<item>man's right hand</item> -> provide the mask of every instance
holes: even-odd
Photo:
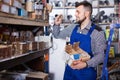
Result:
[[[62,23],[63,15],[58,15],[55,19],[55,23],[54,21],[55,25],[60,25]]]

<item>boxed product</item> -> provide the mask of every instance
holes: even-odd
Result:
[[[12,56],[12,46],[10,45],[0,45],[0,59],[2,59],[7,58]]]
[[[0,11],[3,12],[9,13],[10,11],[10,6],[1,2],[0,3]]]
[[[34,20],[37,18],[35,17],[37,17],[35,12],[28,12],[28,17]]]
[[[17,51],[16,49],[17,52],[15,53],[22,54],[29,52],[28,51],[28,43],[24,42],[18,42],[16,43],[16,47]]]
[[[24,4],[26,0],[20,0],[18,1]]]
[[[18,15],[18,9],[15,7],[11,6],[10,9],[10,14]]]
[[[26,16],[28,16],[28,12],[23,8],[19,8],[21,9],[18,9],[18,16],[28,17]]]
[[[31,42],[33,41],[29,42],[28,41],[29,47],[29,49],[30,51],[37,50],[37,42]]]
[[[44,50],[46,47],[45,48],[46,44],[46,43],[42,41],[37,43],[39,44],[37,45],[38,47],[37,46],[38,50]]]
[[[31,72],[26,76],[26,80],[48,80],[48,74],[41,72]]]
[[[14,1],[15,0],[1,0],[2,2],[8,4],[8,5],[12,5]]]
[[[13,5],[14,7],[18,8],[22,8],[22,4],[17,0],[14,0]]]

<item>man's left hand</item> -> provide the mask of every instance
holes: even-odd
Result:
[[[73,69],[83,69],[83,68],[87,67],[87,66],[86,62],[84,62],[80,60],[76,60],[72,62],[71,67]]]

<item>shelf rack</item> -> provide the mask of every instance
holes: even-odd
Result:
[[[43,20],[39,21],[36,21],[30,18],[27,18],[19,16],[11,15],[6,13],[0,12],[0,23],[3,24],[9,24],[20,25],[34,26],[48,26],[49,25],[48,21],[43,21],[45,20],[41,21]],[[33,24],[34,24],[35,25],[33,25]]]

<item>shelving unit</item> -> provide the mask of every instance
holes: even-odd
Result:
[[[72,16],[72,21],[76,20],[75,19],[75,15],[74,17],[75,8],[74,5],[70,5],[66,6],[67,3],[70,2],[73,4],[74,3],[78,1],[76,0],[71,0],[73,1],[67,0],[57,0],[62,2],[62,6],[54,6],[53,9],[52,14],[51,12],[50,17],[55,17],[55,14],[62,14],[63,16],[63,25],[66,24],[64,25],[69,24],[73,22],[66,22],[68,21],[67,16],[70,15]],[[94,6],[93,4],[93,15],[95,15],[101,11],[103,9],[105,9],[105,15],[108,15],[109,17],[110,13],[118,13],[114,10],[117,8],[117,5],[112,4],[115,2],[113,0],[110,2],[109,0],[110,4],[108,5],[100,5]],[[104,25],[105,26],[111,24],[107,22],[108,23],[102,22],[104,23],[97,23],[101,26],[102,25],[103,26]],[[98,4],[99,0],[94,0],[92,1],[90,2],[93,3],[91,2],[95,3],[93,1],[97,1],[98,2],[94,4]],[[54,1],[55,0],[52,0],[48,1],[55,4]]]
[[[14,75],[9,76],[9,72],[10,70],[10,74],[15,74],[19,73],[19,71],[18,67],[19,67],[21,72],[25,73],[27,70],[27,74],[30,74],[28,73],[34,71],[39,72],[45,72],[45,69],[47,69],[45,63],[45,56],[48,55],[49,51],[49,50],[51,47],[51,45],[49,45],[49,42],[39,41],[39,39],[35,40],[37,35],[37,37],[45,34],[44,28],[48,26],[49,26],[49,14],[48,10],[49,11],[47,7],[49,5],[46,5],[48,0],[8,0],[0,0],[0,80],[2,80],[4,75],[2,72],[3,72],[6,74],[8,71],[8,75],[6,75],[5,79],[8,80],[8,76],[10,77]],[[39,78],[42,79],[48,76],[47,72],[45,77],[44,77]],[[39,74],[39,76],[44,76],[40,74]],[[9,45],[11,47],[8,49]],[[25,38],[26,35],[26,40]],[[15,71],[16,73],[13,72]],[[7,5],[7,9],[6,7]],[[34,5],[34,9],[33,7]],[[6,33],[7,31],[7,35]],[[13,78],[11,79],[13,80]],[[20,78],[19,80],[21,80]],[[40,3],[42,4],[39,4]],[[43,12],[40,12],[41,11]]]
[[[93,8],[114,8],[115,5],[109,5],[105,6],[107,5],[103,6],[99,5],[97,6],[93,6]]]
[[[74,6],[67,6],[65,5],[69,2],[66,2],[69,0],[57,0],[60,1],[62,3],[61,6],[53,6],[53,9],[52,14],[51,12],[49,16],[51,17],[55,17],[56,14],[59,14],[57,15],[62,14],[63,16],[63,21],[62,26],[66,26],[71,23],[72,23],[73,20],[75,20],[75,17],[73,16],[75,11],[74,12],[75,8]],[[68,17],[67,19],[68,15],[71,15],[73,17],[70,19],[73,19],[68,21]],[[49,0],[50,4],[51,3],[57,2],[54,0]],[[70,2],[72,2],[71,0]],[[76,0],[76,1],[77,1],[78,0]],[[59,3],[58,2],[58,4],[59,4]],[[74,11],[71,11],[72,10]]]
[[[52,46],[48,46],[42,50],[31,51],[17,56],[14,56],[0,60],[0,72],[2,70],[6,70],[20,64],[22,64],[35,59],[41,57],[44,59],[44,55],[48,53],[49,53],[49,48]],[[39,22],[28,18],[24,18],[19,16],[15,16],[1,12],[0,13],[0,24],[3,25],[3,24],[6,25],[12,25],[10,24],[15,25],[20,25],[22,29],[22,26],[26,27],[24,26],[34,27],[32,26],[37,27],[41,27],[41,28],[45,26],[48,26],[49,24],[47,20],[47,22],[45,21],[39,21]],[[43,66],[45,65],[40,65]]]

